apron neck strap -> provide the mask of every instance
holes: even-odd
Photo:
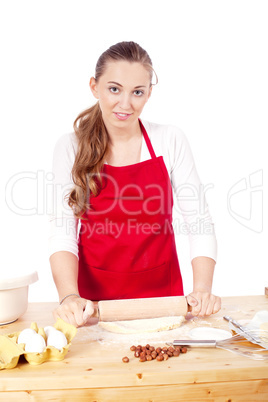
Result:
[[[142,132],[143,135],[147,146],[152,159],[155,159],[156,157],[155,153],[150,140],[147,133],[145,128],[140,119],[139,120],[139,121]]]

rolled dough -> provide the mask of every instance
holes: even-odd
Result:
[[[181,325],[185,318],[184,316],[169,316],[171,317],[166,317],[147,319],[132,320],[122,321],[106,322],[100,321],[98,324],[100,327],[110,332],[125,334],[130,334],[148,332],[154,332],[165,331],[177,328]]]

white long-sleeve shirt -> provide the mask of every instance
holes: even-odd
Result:
[[[191,151],[187,140],[183,132],[175,126],[152,123],[141,119],[151,141],[156,156],[163,156],[164,161],[172,184],[174,197],[177,201],[179,220],[174,223],[175,236],[177,231],[189,234],[190,250],[190,259],[200,256],[210,257],[216,261],[217,253],[217,244],[214,232],[214,227],[205,198],[202,184],[198,176]],[[72,209],[68,206],[66,196],[73,187],[71,174],[77,147],[77,142],[75,133],[63,135],[57,142],[54,150],[53,163],[54,185],[49,214],[49,255],[59,251],[70,251],[78,257],[79,220],[74,216]],[[143,137],[141,152],[141,162],[152,158]]]

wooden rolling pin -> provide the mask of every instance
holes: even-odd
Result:
[[[129,299],[111,300],[99,301],[93,316],[98,317],[100,321],[119,321],[141,319],[154,318],[170,316],[185,316],[190,309],[184,296],[169,296],[171,297],[147,298]]]

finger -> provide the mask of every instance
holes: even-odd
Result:
[[[73,312],[74,318],[78,326],[84,325],[83,324],[84,322],[83,317],[83,306],[80,304],[75,304],[72,306],[72,310]]]
[[[189,294],[190,295],[186,296],[187,303],[191,306],[194,307],[198,305],[198,301],[193,295]]]
[[[204,315],[206,316],[210,316],[213,312],[214,302],[213,300],[210,300],[207,306],[206,311]]]
[[[213,311],[216,300],[216,296],[215,296],[212,294],[211,294],[207,296],[207,299],[206,310],[204,314],[205,316],[209,316],[214,313],[213,312]]]
[[[189,310],[193,316],[197,316],[199,313],[201,306],[200,301],[198,299],[197,295],[189,294],[186,298],[188,304],[191,308]]]
[[[202,299],[198,300],[198,302],[197,306],[193,307],[192,306],[192,310],[191,314],[194,316],[196,316],[200,315],[200,314],[202,307],[202,300],[200,300]]]
[[[217,296],[216,299],[213,309],[213,314],[217,313],[221,308],[221,301],[220,297]]]
[[[62,318],[64,321],[70,324],[76,326],[74,327],[78,327],[78,325],[73,314],[74,313],[69,312],[65,314],[63,312]]]
[[[83,318],[84,322],[86,322],[88,318],[92,316],[94,313],[94,306],[93,302],[92,302],[88,300],[87,300],[85,309],[83,313]]]
[[[210,298],[210,300],[207,308],[206,315],[207,316],[214,314],[220,310],[221,306],[221,299],[217,296],[211,295]]]
[[[204,294],[201,300],[201,308],[199,313],[200,314],[198,315],[203,317],[207,315],[207,312],[211,310],[212,311],[210,304],[211,301],[209,296]]]

